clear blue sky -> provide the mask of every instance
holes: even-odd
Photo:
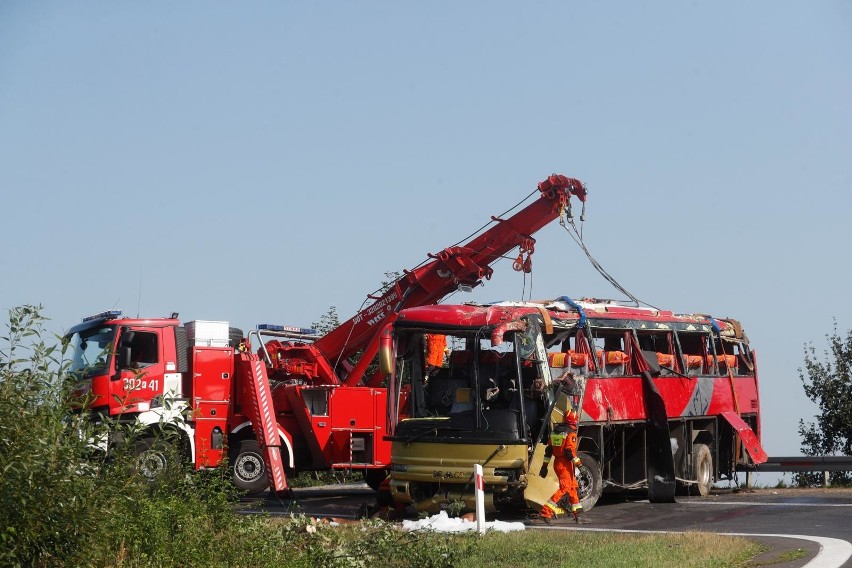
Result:
[[[797,422],[816,412],[803,393],[797,374],[806,341],[822,347],[835,317],[841,332],[852,327],[852,275],[847,248],[852,238],[852,6],[847,2],[619,2],[600,7],[588,2],[251,2],[29,2],[0,2],[0,189],[2,193],[0,308],[40,302],[59,333],[86,314],[114,307],[151,316],[180,311],[182,319],[223,319],[247,329],[262,321],[307,326],[333,305],[347,319],[389,271],[412,267],[518,201],[553,171],[583,179],[590,190],[585,238],[593,253],[630,291],[651,304],[681,312],[704,312],[741,319],[759,354],[766,444],[769,455],[798,453]],[[618,297],[556,224],[538,233],[532,296]],[[463,301],[520,298],[524,280],[504,262],[485,288]]]

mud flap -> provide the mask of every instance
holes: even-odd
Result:
[[[747,452],[751,458],[754,464],[758,465],[766,462],[768,458],[755,433],[741,417],[736,413],[732,411],[721,412],[721,414],[734,429],[740,437]]]
[[[676,479],[666,409],[661,395],[648,371],[642,371],[643,396],[646,415],[648,417],[646,445],[646,469],[649,501],[653,503],[662,502],[675,502]]]

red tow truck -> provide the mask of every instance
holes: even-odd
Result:
[[[198,469],[217,466],[227,456],[236,486],[248,492],[260,492],[269,486],[276,492],[288,491],[287,476],[301,470],[344,469],[362,470],[368,483],[375,487],[385,478],[390,464],[390,443],[387,439],[387,389],[379,385],[385,377],[370,366],[378,351],[380,332],[402,309],[434,304],[456,290],[477,287],[492,276],[492,264],[517,247],[519,253],[512,267],[528,272],[535,242],[532,235],[548,223],[570,213],[572,195],[584,203],[587,191],[579,180],[555,174],[542,181],[529,196],[539,195],[528,205],[505,219],[496,217],[468,242],[449,246],[405,273],[356,315],[321,337],[309,329],[264,324],[246,334],[222,321],[193,321],[182,325],[176,316],[156,319],[122,318],[120,312],[111,311],[89,316],[65,334],[71,348],[70,372],[76,377],[77,394],[89,396],[89,412],[140,426],[146,433],[138,444],[140,470],[151,477],[170,464],[162,440],[177,439],[183,457]],[[161,436],[166,429],[174,435]]]

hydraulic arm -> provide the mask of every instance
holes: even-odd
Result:
[[[293,360],[301,361],[300,373],[307,379],[326,384],[345,384],[351,386],[371,382],[363,378],[378,349],[380,331],[401,309],[436,303],[461,287],[474,287],[489,279],[493,272],[491,265],[518,246],[519,254],[513,265],[513,269],[530,272],[535,240],[532,235],[550,222],[559,218],[571,210],[570,197],[575,196],[584,204],[587,193],[583,184],[577,179],[555,174],[538,184],[539,197],[526,207],[507,218],[492,217],[493,224],[463,244],[452,245],[435,254],[430,254],[428,260],[412,270],[408,270],[383,294],[371,298],[373,302],[354,316],[310,345],[280,346],[279,360],[286,360],[294,371]],[[353,368],[347,360],[359,352],[363,353]]]

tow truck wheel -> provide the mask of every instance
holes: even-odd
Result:
[[[388,470],[384,469],[365,469],[362,473],[364,480],[369,487],[375,491],[379,491],[381,485],[388,475]]]
[[[602,473],[599,465],[595,459],[586,453],[578,452],[577,454],[581,461],[581,465],[575,469],[578,486],[578,495],[580,502],[585,512],[592,509],[602,494],[603,488]]]
[[[712,454],[708,446],[704,444],[694,444],[692,455],[692,471],[695,477],[696,483],[693,485],[701,496],[708,496],[714,482],[713,473],[713,461]]]
[[[133,467],[136,472],[148,482],[154,482],[168,471],[172,464],[172,460],[176,457],[169,447],[166,442],[153,437],[147,437],[135,442],[132,447],[133,463]]]
[[[231,463],[233,485],[251,495],[265,491],[269,486],[266,468],[258,443],[252,439],[244,439],[237,444],[236,451],[232,451]]]

